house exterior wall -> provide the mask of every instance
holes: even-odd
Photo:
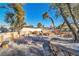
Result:
[[[32,32],[36,31],[41,32],[43,30],[39,28],[24,28],[20,30],[22,31],[20,32],[25,32],[23,31],[30,32],[28,31]]]

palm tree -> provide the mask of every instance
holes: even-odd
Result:
[[[12,3],[7,5],[9,6],[9,7],[13,9],[16,15],[16,21],[14,25],[14,26],[16,30],[16,32],[17,30],[19,35],[20,33],[20,29],[22,29],[25,24],[24,19],[24,13],[25,15],[23,8],[22,9],[23,4],[17,3]]]
[[[46,18],[47,18],[51,20],[54,27],[55,30],[54,19],[53,21],[52,16],[51,18],[48,14],[48,12],[45,12],[43,15],[44,20]]]
[[[40,28],[44,26],[39,22],[37,25],[38,28]]]
[[[5,20],[8,24],[9,22],[13,30],[14,28],[17,32],[18,30],[19,37],[20,35],[20,29],[22,29],[25,24],[24,19],[24,11],[22,7],[24,4],[18,3],[12,3],[7,5],[14,10],[15,14],[13,13],[9,13],[11,12],[6,13],[6,20]],[[0,8],[7,8],[4,6],[0,6]],[[13,38],[13,33],[12,35],[12,40]],[[16,16],[16,17],[13,16],[17,15]]]

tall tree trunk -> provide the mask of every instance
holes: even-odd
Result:
[[[49,17],[52,22],[54,28],[55,30],[55,27],[53,19],[50,17]]]
[[[75,31],[68,21],[67,22],[67,18],[65,16],[61,7],[59,7],[60,12],[64,20],[72,32],[72,33],[74,36],[74,42],[77,42],[78,40],[78,39],[77,35]]]
[[[67,2],[67,6],[71,15],[75,25],[79,32],[79,28],[74,15],[73,15],[70,4],[68,3]]]
[[[62,25],[61,24],[59,28],[60,28],[61,31],[64,26],[65,22],[65,20]]]
[[[20,40],[20,31],[17,31],[19,37],[18,37]]]

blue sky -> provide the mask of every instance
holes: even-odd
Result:
[[[50,19],[46,19],[46,20],[42,18],[42,14],[47,11],[49,10],[49,4],[47,3],[28,3],[24,5],[23,8],[25,12],[25,21],[27,24],[28,25],[38,26],[37,25],[40,21],[43,25],[48,27],[52,24]],[[61,16],[56,19],[55,16],[55,10],[51,10],[49,13],[50,16],[54,19],[55,25],[56,26],[57,26],[62,23],[63,23],[63,20]],[[7,9],[1,8],[0,9],[0,25],[9,25],[5,22],[4,21],[5,17],[5,13],[8,11],[12,11]],[[0,6],[3,5],[4,5],[6,6],[8,5],[4,3],[4,4],[1,3]]]

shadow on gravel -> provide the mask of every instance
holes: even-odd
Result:
[[[69,39],[71,40],[66,40],[58,38],[52,38],[51,41],[56,41],[68,43],[73,43],[73,40]]]

